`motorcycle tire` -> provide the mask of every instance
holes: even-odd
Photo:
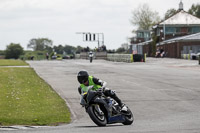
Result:
[[[131,125],[133,123],[134,119],[133,115],[130,109],[128,107],[128,109],[125,115],[124,114],[125,118],[125,122],[122,123],[125,125]]]
[[[95,124],[99,126],[106,126],[107,122],[107,120],[105,114],[101,115],[98,114],[98,111],[95,110],[95,105],[91,105],[93,106],[89,106],[87,110],[88,113],[90,117]]]

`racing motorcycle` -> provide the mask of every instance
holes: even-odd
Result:
[[[94,123],[99,126],[106,126],[106,124],[121,123],[125,125],[130,125],[132,124],[134,120],[133,115],[130,109],[125,105],[127,108],[127,110],[125,111],[123,110],[122,112],[121,108],[117,102],[113,99],[104,95],[103,92],[93,91],[91,86],[88,90],[88,91],[81,95],[81,104],[84,108],[85,107],[86,112],[87,112]]]
[[[91,52],[89,52],[89,55],[90,63],[92,63],[93,57],[93,53]]]

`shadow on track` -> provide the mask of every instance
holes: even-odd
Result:
[[[101,128],[103,127],[100,127],[95,125],[93,126],[75,126],[75,128]],[[119,125],[107,125],[104,127],[102,128],[116,127],[123,126],[125,125],[121,125],[117,124]]]

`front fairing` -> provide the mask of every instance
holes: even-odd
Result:
[[[87,103],[90,103],[96,96],[97,98],[97,92],[93,90],[88,90],[87,96],[86,100],[87,98]]]
[[[92,89],[91,87],[88,91],[81,94],[80,104],[84,106],[88,106],[90,104],[94,103],[94,99],[98,97],[100,96],[98,96],[96,91],[92,90]]]

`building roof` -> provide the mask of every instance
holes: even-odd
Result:
[[[143,30],[139,29],[141,30],[136,30],[136,32],[152,32],[149,30]]]
[[[161,25],[177,25],[175,24],[180,25],[192,25],[190,24],[196,25],[196,24],[200,25],[200,19],[188,13],[183,10],[180,10],[180,11],[176,13],[176,14],[169,18],[165,20],[158,24]]]
[[[199,33],[188,35],[180,37],[175,38],[160,42],[159,45],[162,45],[176,42],[191,41],[200,41],[200,31]]]
[[[152,40],[150,40],[144,42],[138,43],[135,45],[146,45],[152,42],[154,40],[150,39]]]

